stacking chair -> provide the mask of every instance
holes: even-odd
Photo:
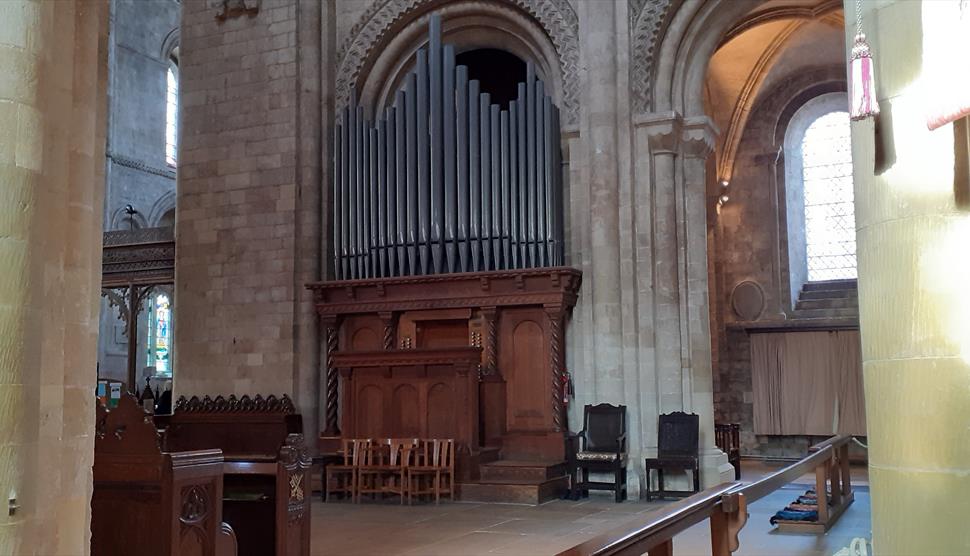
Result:
[[[325,501],[329,501],[330,492],[338,492],[350,495],[353,501],[357,501],[358,470],[361,460],[371,443],[371,439],[342,439],[343,462],[339,464],[332,464],[327,466],[325,479],[323,487],[325,492]]]
[[[698,446],[699,426],[699,419],[697,415],[680,412],[659,415],[658,446],[658,457],[645,459],[647,489],[646,496],[648,501],[655,497],[659,498],[672,497],[686,497],[700,491]],[[664,488],[664,470],[685,471],[693,475],[693,488],[689,491],[669,491]],[[658,490],[651,490],[651,472],[655,468],[658,472]]]
[[[572,437],[580,442],[578,449],[567,450],[569,473],[573,478],[581,473],[581,480],[572,481],[571,498],[578,499],[580,495],[587,496],[590,489],[614,491],[616,502],[621,502],[626,498],[627,486],[626,406],[616,406],[603,404],[584,406],[584,429]],[[595,482],[589,480],[589,471],[596,473],[609,473],[613,475],[613,482]]]
[[[358,468],[358,501],[362,494],[398,494],[403,505],[406,492],[406,475],[411,451],[416,442],[414,439],[384,439],[377,443],[373,443],[367,451]]]
[[[439,503],[441,494],[447,494],[453,502],[455,492],[454,483],[455,448],[453,439],[432,439],[422,441],[417,450],[414,462],[408,469],[407,473],[408,489],[407,487],[408,504],[411,504],[412,497],[427,494],[435,494],[435,504]],[[427,486],[422,486],[422,479],[430,479],[431,483]]]

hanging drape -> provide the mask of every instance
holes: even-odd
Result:
[[[817,332],[759,333],[751,336],[751,353],[754,406],[754,433],[759,434],[782,435],[813,435],[824,436],[836,433],[865,435],[864,400],[862,386],[861,357],[858,331]]]

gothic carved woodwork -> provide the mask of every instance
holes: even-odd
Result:
[[[211,496],[207,500],[222,500],[224,520],[237,532],[239,556],[309,556],[310,527],[309,469],[311,464],[302,433],[302,419],[288,396],[232,396],[179,397],[171,416],[155,416],[155,423],[166,428],[162,442],[167,449],[193,450],[217,447],[224,455],[224,472],[225,496]],[[197,495],[187,498],[183,506],[184,523],[202,511],[202,499]]]
[[[326,364],[325,389],[325,424],[324,436],[332,437],[339,436],[338,417],[338,400],[339,374],[334,365],[333,356],[338,348],[338,319],[332,316],[321,320],[325,336]]]
[[[97,410],[97,429],[93,470],[94,486],[91,508],[92,554],[128,554],[137,546],[137,553],[152,556],[175,556],[194,554],[209,556],[236,556],[236,542],[233,530],[222,522],[223,455],[217,448],[187,452],[165,452],[161,450],[157,430],[151,416],[143,410],[132,395],[123,395],[116,408],[109,410],[99,403]]]
[[[564,326],[570,310],[575,305],[582,275],[572,268],[550,268],[328,282],[308,284],[324,322],[339,316],[338,351],[334,356],[334,364],[341,369],[343,383],[340,392],[343,437],[381,432],[369,428],[397,410],[391,394],[385,394],[382,386],[367,390],[351,386],[343,360],[357,353],[397,354],[408,351],[419,354],[427,350],[472,347],[482,348],[470,372],[474,376],[480,364],[481,375],[475,395],[480,401],[476,417],[476,436],[488,446],[501,446],[505,457],[537,457],[552,460],[563,457],[562,433],[566,428],[562,389],[564,357]],[[397,350],[383,350],[383,345],[358,341],[381,330],[381,313],[397,314]],[[399,386],[415,388],[428,378],[391,368],[388,380]],[[409,435],[414,431],[392,429],[385,436]],[[426,411],[437,412],[433,399]],[[424,395],[416,388],[414,396]],[[353,431],[346,428],[353,421]],[[386,395],[392,402],[384,403]]]

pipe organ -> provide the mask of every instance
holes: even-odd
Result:
[[[559,112],[529,63],[525,82],[518,84],[517,98],[504,107],[494,104],[476,80],[469,80],[468,67],[456,65],[454,47],[441,44],[441,19],[433,14],[429,26],[429,45],[417,51],[415,67],[392,102],[371,121],[365,120],[363,108],[352,98],[334,132],[333,251],[337,279],[355,279],[561,266],[563,262],[563,207]]]

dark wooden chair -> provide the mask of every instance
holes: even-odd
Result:
[[[735,479],[739,481],[741,477],[740,454],[740,424],[725,424],[715,423],[715,445],[728,455],[728,460],[735,469]]]
[[[626,407],[603,404],[584,406],[584,429],[573,436],[572,445],[576,448],[567,450],[569,472],[573,477],[582,476],[572,482],[571,497],[577,500],[580,495],[588,496],[588,490],[614,490],[616,503],[623,501],[627,494],[627,480]],[[613,482],[595,482],[589,480],[589,471],[596,473],[613,473]]]
[[[679,412],[659,415],[658,448],[658,457],[645,459],[647,489],[646,495],[647,501],[657,498],[689,496],[700,491],[698,446],[699,420],[698,415]],[[669,491],[664,488],[664,470],[684,471],[693,474],[693,491]],[[658,490],[651,490],[651,470],[658,470]]]

